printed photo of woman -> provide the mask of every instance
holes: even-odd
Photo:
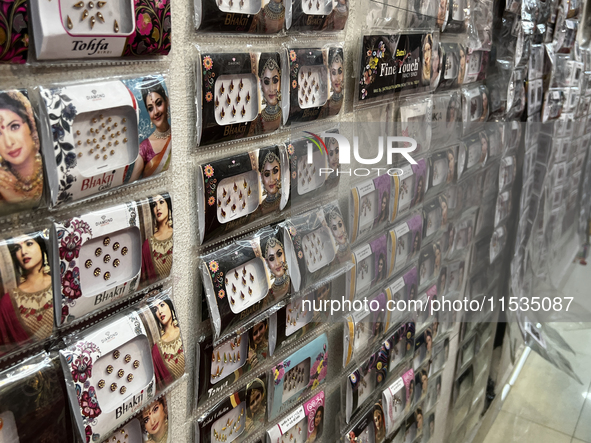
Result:
[[[142,282],[146,285],[152,284],[169,276],[172,267],[173,257],[173,229],[172,206],[171,199],[169,194],[157,195],[149,198],[149,203],[152,221],[152,235],[145,240],[142,247],[142,257],[141,278]]]
[[[20,344],[33,340],[40,341],[49,337],[52,333],[54,321],[54,313],[51,271],[49,264],[46,243],[39,233],[12,238],[7,244],[0,246],[8,249],[13,263],[2,263],[2,274],[6,276],[10,275],[14,277],[12,289],[8,278],[3,278],[4,294],[0,299],[0,356],[15,345]]]
[[[374,406],[373,415],[373,419],[375,431],[375,443],[382,443],[386,436],[385,424],[384,415],[381,405],[379,403]]]
[[[262,96],[262,103],[264,107],[260,114],[253,120],[250,127],[248,137],[253,136],[274,131],[280,127],[282,114],[281,105],[281,73],[279,57],[278,53],[264,53],[260,55],[258,74]],[[268,4],[275,3],[275,0],[271,0]]]
[[[313,443],[321,439],[323,433],[324,413],[324,406],[319,406],[314,415],[314,428],[308,437],[305,443]]]
[[[34,207],[41,199],[43,188],[43,167],[39,140],[33,110],[27,97],[19,91],[10,91],[8,92],[0,92],[0,215],[6,212],[5,204],[18,204],[24,207]]]
[[[283,28],[285,20],[285,7],[282,0],[270,0],[258,13],[253,20],[249,32],[259,34],[274,34],[280,32]]]
[[[331,138],[327,137],[325,141],[328,150],[329,162],[329,167],[332,171],[326,180],[338,178],[338,171],[340,171],[339,146],[339,144],[336,138]]]
[[[265,423],[266,409],[266,404],[267,400],[266,395],[266,389],[265,384],[261,380],[257,378],[247,385],[246,398],[246,419],[245,430],[248,432],[259,426],[261,426]]]
[[[341,262],[345,260],[348,260],[350,255],[349,240],[345,225],[342,216],[338,210],[334,209],[328,214],[329,228],[334,238],[337,245],[337,259]]]
[[[421,175],[418,179],[413,199],[410,206],[414,206],[420,203],[422,203],[425,191],[425,180],[423,175]]]
[[[347,0],[337,0],[336,5],[330,13],[325,22],[323,26],[323,31],[339,31],[344,29],[348,16],[348,9]]]
[[[152,349],[152,357],[156,381],[159,389],[163,389],[182,376],[185,371],[185,362],[184,349],[179,327],[177,317],[172,301],[168,298],[160,298],[151,303],[150,308],[157,324],[160,337],[155,342]]]
[[[460,45],[459,48],[459,69],[457,85],[462,85],[464,82],[465,73],[466,69],[466,53],[464,47]]]
[[[274,151],[269,151],[263,158],[259,157],[259,170],[261,179],[261,183],[263,190],[263,194],[265,198],[259,207],[259,210],[255,212],[257,218],[263,215],[271,213],[279,209],[281,201],[281,165],[279,157]]]
[[[271,237],[266,240],[265,245],[261,245],[266,263],[271,273],[272,285],[269,291],[275,299],[282,297],[288,293],[290,289],[290,285],[291,281],[288,270],[288,266],[285,254],[285,250],[283,245],[276,237]]]
[[[383,192],[382,195],[379,208],[379,216],[377,220],[376,221],[375,225],[379,224],[388,220],[388,204],[389,196],[388,192]]]
[[[433,40],[432,34],[427,34],[423,37],[422,50],[422,85],[427,86],[431,84],[432,62]]]
[[[139,169],[141,177],[148,177],[167,170],[170,164],[172,151],[170,118],[169,111],[169,101],[163,81],[153,78],[146,78],[142,81],[146,86],[142,91],[142,98],[144,107],[148,114],[150,121],[150,129],[154,127],[153,132],[139,144],[139,156],[134,169],[134,175]]]
[[[384,254],[380,254],[377,265],[377,274],[373,284],[375,284],[385,279],[387,275],[387,265],[386,261],[385,256]]]
[[[249,346],[247,362],[248,364],[248,371],[254,368],[259,364],[263,362],[268,356],[268,332],[267,319],[254,325],[252,329],[248,332],[249,338]]]
[[[447,152],[448,166],[448,170],[446,182],[447,184],[452,183],[455,177],[455,158],[454,151],[450,149]]]
[[[333,48],[329,50],[329,62],[328,66],[329,70],[330,86],[332,93],[329,98],[320,111],[319,118],[325,118],[339,114],[343,101],[343,95],[344,79],[343,52],[341,48]]]
[[[166,397],[160,397],[159,399],[150,404],[147,408],[143,410],[140,421],[144,436],[144,443],[166,443],[168,440],[168,431],[169,427],[168,422],[168,414],[166,401]]]

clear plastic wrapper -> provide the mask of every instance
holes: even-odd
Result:
[[[170,164],[172,148],[168,95],[163,75],[158,74],[137,78],[125,78],[39,88],[43,155],[46,168],[50,205],[54,207],[82,200],[136,181],[141,178],[151,177],[167,170]]]
[[[479,131],[479,132],[465,138],[464,138],[459,146],[458,161],[457,174],[459,179],[465,175],[469,175],[483,166],[487,160],[490,142],[489,137],[489,133],[484,130]]]
[[[60,290],[55,277],[57,270],[53,267],[50,231],[46,229],[37,232],[32,228],[24,228],[4,234],[0,244],[0,252],[1,280],[3,291],[0,301],[0,357],[15,351],[21,351],[27,347],[46,341],[53,335],[56,319],[60,313],[54,309],[54,292]]]
[[[389,370],[389,363],[390,345],[385,342],[380,345],[376,352],[372,353],[364,362],[346,377],[345,386],[346,393],[345,396],[345,420],[348,424],[352,420],[358,412],[362,410],[375,395],[374,394],[383,386],[387,379]]]
[[[216,344],[211,336],[203,338],[198,345],[198,355],[199,369],[195,383],[196,405],[200,406],[214,398],[228,386],[244,378],[261,366],[272,356],[275,348],[277,319],[275,313],[256,323],[249,330],[239,329],[225,340]]]
[[[329,407],[326,401],[324,391],[320,391],[295,409],[272,427],[268,428],[266,436],[266,443],[273,443],[278,442],[285,443],[289,442],[298,443],[303,443],[307,441],[320,441],[324,434],[324,426],[326,415],[325,409]]]
[[[283,360],[276,363],[271,369],[268,384],[269,391],[268,396],[268,418],[272,420],[290,409],[301,400],[325,384],[329,361],[328,338],[325,333],[304,344],[296,351]]]
[[[236,328],[255,318],[256,314],[278,302],[292,291],[295,265],[291,265],[288,258],[292,251],[286,244],[287,238],[280,226],[274,225],[259,230],[248,236],[235,241],[220,249],[211,251],[202,257],[201,270],[205,294],[211,318],[215,340],[231,332]]]
[[[387,234],[383,233],[366,243],[363,243],[352,251],[352,257],[353,266],[347,275],[347,293],[350,299],[360,296],[384,281],[389,276],[389,270],[393,268],[390,262],[393,252],[388,250],[388,246],[392,246],[392,241],[388,242]]]
[[[279,349],[288,347],[317,330],[328,320],[329,313],[326,308],[340,286],[341,275],[330,280],[325,281],[306,289],[303,295],[295,297],[277,312],[277,327],[276,348]]]
[[[463,84],[467,84],[475,82],[482,79],[486,77],[486,73],[488,65],[488,52],[484,51],[473,51],[473,52],[466,54],[466,63],[463,81]]]
[[[435,282],[439,277],[442,270],[442,265],[443,255],[441,242],[436,240],[426,246],[421,250],[421,254],[419,257],[418,270],[419,268],[419,289],[423,288]]]
[[[410,32],[388,35],[364,35],[360,44],[359,70],[357,74],[359,79],[355,96],[355,105],[359,106],[371,103],[389,101],[396,96],[431,91],[432,76],[437,76],[438,72],[433,71],[433,51],[437,51],[438,45],[438,33],[430,31],[416,32]]]
[[[473,368],[471,364],[461,373],[457,377],[454,382],[452,398],[452,403],[454,407],[458,407],[470,392],[472,387],[474,383],[474,377]]]
[[[508,190],[503,192],[499,194],[497,201],[497,206],[495,212],[495,228],[511,214],[512,195],[512,191]],[[555,195],[557,195],[555,191]]]
[[[459,89],[451,91],[434,94],[432,98],[433,102],[432,110],[433,112],[431,121],[432,143],[435,149],[455,143],[459,139],[461,130],[461,97]]]
[[[282,98],[282,63],[280,52],[219,52],[219,48],[203,48],[197,58],[195,67],[196,93],[195,101],[197,114],[197,144],[202,146],[272,133],[280,128],[282,120],[282,99],[287,100],[286,96]]]
[[[437,235],[440,230],[444,229],[448,222],[448,207],[446,195],[442,194],[423,205],[422,215],[423,219],[422,228],[423,228],[422,235],[422,239],[423,243],[427,243]]]
[[[170,1],[143,0],[136,2],[129,1],[124,3],[102,2],[95,4],[91,1],[81,3],[72,1],[67,3],[55,2],[44,2],[36,0],[29,3],[30,18],[30,33],[34,36],[33,44],[37,61],[57,61],[83,59],[101,60],[116,58],[123,59],[152,58],[169,54],[171,47],[171,5]]]
[[[422,309],[416,311],[415,315],[417,331],[424,331],[428,329],[432,330],[432,326],[431,326],[435,319],[435,315],[431,311],[431,307],[432,301],[437,299],[437,285],[433,284],[432,286],[428,286],[418,297],[418,305],[419,303]],[[417,352],[418,348],[417,344],[420,336],[420,332],[417,332],[415,343],[415,352],[414,367],[416,368],[422,364],[423,352],[419,354]],[[426,334],[424,337],[424,343],[427,348],[427,352],[430,356],[432,341],[429,343]],[[431,333],[431,339],[433,339],[432,332]]]
[[[185,374],[185,357],[182,337],[173,303],[166,293],[161,293],[147,300],[137,309],[131,309],[93,327],[66,338],[66,347],[59,352],[76,430],[83,440],[89,435],[96,441],[102,440],[128,420],[135,413],[152,402]]]
[[[385,293],[387,300],[392,300],[393,306],[398,307],[400,302],[404,303],[411,300],[416,300],[418,287],[418,270],[415,266],[403,272],[401,276],[394,279],[390,282],[386,284]],[[393,325],[402,320],[405,312],[397,311],[390,313],[390,324]]]
[[[427,361],[420,367],[415,371],[415,398],[418,405],[420,401],[421,406],[425,407],[425,401],[428,393],[429,387],[429,371],[430,361]]]
[[[0,372],[0,437],[7,442],[33,443],[39,441],[40,436],[50,440],[71,443],[76,441],[70,425],[70,417],[65,390],[65,385],[58,359],[42,352]]]
[[[432,110],[433,101],[430,95],[418,97],[401,99],[398,103],[398,111],[395,116],[396,121],[401,122],[397,124],[400,137],[401,136],[413,138],[418,143],[412,154],[423,154],[431,151],[431,138],[432,132],[431,128]]]
[[[476,224],[474,230],[474,237],[481,240],[483,236],[489,238],[491,232],[494,228],[494,213],[496,206],[496,198],[490,198],[482,203],[481,207],[478,210],[478,215],[476,220]],[[496,195],[496,189],[495,192]]]
[[[483,170],[477,170],[474,174],[470,175],[463,180],[459,185],[456,207],[456,214],[464,211],[470,208],[475,207],[480,205],[482,193],[482,178]]]
[[[241,153],[235,153],[230,156],[198,165],[196,169],[196,181],[199,228],[199,243],[207,243],[212,240],[260,222],[265,217],[279,213],[287,207],[290,196],[290,179],[288,154],[284,145],[277,145],[256,149]]]
[[[396,175],[384,174],[373,179],[367,180],[351,188],[351,193],[349,199],[349,222],[351,243],[355,243],[359,239],[366,237],[371,232],[382,228],[396,218],[398,211],[398,205],[400,178]]]
[[[454,222],[455,230],[455,239],[452,253],[454,254],[466,252],[470,246],[472,241],[474,238],[474,230],[476,222],[476,218],[477,210],[471,210],[465,212],[461,218]]]
[[[315,2],[311,0],[292,0],[288,2],[286,18],[286,28],[292,32],[336,32],[344,30],[348,19],[350,6],[348,0],[338,0],[334,2],[331,0],[316,0]]]
[[[425,158],[416,160],[416,164],[405,165],[400,168],[401,172],[398,177],[399,178],[398,205],[397,217],[404,216],[408,214],[411,209],[416,207],[423,202],[428,183],[428,165]]]
[[[405,318],[405,320],[395,326],[387,335],[387,340],[389,344],[389,373],[388,378],[397,373],[398,369],[407,364],[414,354],[415,324],[410,318]]]
[[[447,19],[442,29],[443,32],[455,34],[463,34],[466,30],[466,21],[469,17],[470,13],[470,0],[449,0],[447,3],[448,10]]]
[[[521,115],[525,110],[527,105],[526,103],[527,97],[525,85],[526,73],[524,68],[519,68],[512,71],[509,80],[507,91],[507,100],[505,113],[507,119],[515,120],[519,119]]]
[[[386,421],[384,409],[382,407],[383,399],[377,399],[374,404],[364,410],[362,415],[350,426],[346,429],[341,442],[346,443],[354,441],[364,441],[370,443],[374,443],[383,442],[386,437]]]
[[[501,178],[500,175],[500,161],[493,161],[488,163],[482,172],[482,200],[485,201],[496,196],[500,188],[499,183]],[[505,183],[509,184],[512,183],[513,178],[507,177],[510,181]],[[489,150],[490,153],[490,147]]]
[[[367,353],[367,349],[372,347],[382,339],[385,332],[390,328],[390,324],[391,317],[390,313],[386,308],[390,300],[389,295],[384,291],[377,291],[366,298],[370,310],[356,311],[346,316],[343,326],[343,345],[344,349],[343,356],[343,367],[347,367],[354,359],[358,359]]]
[[[345,223],[337,201],[333,201],[324,205],[290,218],[282,224],[286,258],[294,290],[299,291],[338,272],[349,264],[351,259],[351,251]]]
[[[333,46],[319,47],[307,47],[303,44],[289,44],[284,50],[282,84],[281,92],[284,98],[282,105],[284,118],[283,123],[288,126],[299,123],[305,123],[334,117],[340,113],[343,103],[345,83],[345,58],[342,43],[337,43]]]
[[[167,278],[170,274],[173,262],[173,223],[172,200],[168,193],[164,192],[148,198],[108,207],[57,221],[53,223],[54,239],[52,260],[60,266],[60,290],[56,292],[55,304],[57,308],[56,321],[60,324],[72,323],[90,314],[95,313],[124,298],[131,296],[137,290]]]
[[[240,387],[232,394],[219,400],[198,418],[195,422],[195,441],[201,443],[213,443],[217,441],[233,442],[240,443],[246,440],[257,432],[258,428],[265,425],[267,421],[268,402],[267,397],[267,376],[264,372],[251,381]]]
[[[517,162],[515,156],[506,156],[501,161],[499,172],[498,187],[501,192],[506,188],[512,185],[517,171]]]
[[[194,0],[194,13],[195,27],[199,32],[233,34],[273,35],[281,33],[284,29],[287,12],[291,6],[287,0],[287,9],[284,0],[271,0],[267,1],[255,0]]]
[[[0,216],[23,210],[31,210],[36,208],[43,202],[44,190],[43,183],[44,179],[43,160],[41,153],[41,147],[35,114],[26,90],[5,90],[0,92],[0,115],[3,121],[2,133],[10,131],[11,137],[2,137],[0,144],[0,183],[2,184],[0,194]],[[26,4],[23,3],[20,8],[26,10]],[[19,2],[13,2],[15,7]]]
[[[486,86],[482,85],[475,85],[462,89],[462,109],[463,131],[464,134],[468,134],[479,129],[482,125],[483,122],[486,122],[489,116],[489,109],[488,90]]]
[[[295,138],[288,141],[287,149],[291,174],[291,203],[292,207],[309,204],[312,196],[317,200],[323,199],[329,192],[337,187],[340,180],[340,146],[338,129],[331,129],[318,135],[311,133],[301,138]],[[332,138],[331,134],[336,134]]]
[[[429,195],[435,195],[442,191],[444,187],[451,183],[454,183],[456,179],[456,164],[458,157],[458,144],[437,152],[433,154],[427,159],[429,167],[429,172],[428,174],[429,182],[427,187]]]
[[[390,264],[389,275],[393,275],[403,269],[419,257],[422,240],[423,224],[423,218],[421,214],[415,214],[405,221],[400,223],[390,230],[388,234],[388,239],[389,243],[388,248],[393,255],[390,259]]]
[[[404,419],[412,410],[415,398],[415,375],[413,369],[408,367],[400,367],[395,374],[394,382],[389,385],[382,393],[382,397],[381,402],[385,410],[385,432],[388,436],[392,435],[401,424],[404,424]]]
[[[489,0],[470,1],[471,12],[470,10],[470,28],[469,33],[472,41],[471,44],[474,48],[484,51],[489,51],[492,49],[493,31],[493,12],[494,2]]]
[[[462,45],[455,43],[441,42],[442,56],[442,72],[438,87],[439,90],[453,88],[463,84],[466,67],[466,54],[465,49]],[[456,107],[459,108],[459,102]]]

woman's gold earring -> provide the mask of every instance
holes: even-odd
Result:
[[[0,157],[0,163],[1,165],[4,161],[3,157],[1,155]]]
[[[266,99],[263,97],[261,101],[261,103],[263,106],[267,104]]]
[[[51,272],[51,269],[48,263],[47,255],[48,254],[44,253],[44,258],[43,273],[47,275]]]
[[[281,101],[282,99],[282,95],[280,89],[278,92],[278,101]]]
[[[172,229],[173,223],[172,216],[172,212],[169,210],[168,220],[167,223],[168,227],[171,227]]]

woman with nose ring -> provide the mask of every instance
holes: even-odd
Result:
[[[274,131],[279,128],[281,121],[282,114],[281,109],[281,71],[279,63],[279,55],[276,53],[264,53],[260,55],[258,73],[262,97],[262,104],[264,108],[251,124],[248,136],[253,136]]]
[[[169,121],[169,101],[166,91],[162,82],[158,82],[154,84],[155,79],[146,78],[144,83],[153,83],[151,86],[142,91],[143,102],[150,119],[150,125],[155,128],[151,135],[141,142],[139,149],[139,156],[134,169],[134,174],[137,175],[138,170],[142,173],[138,176],[148,177],[159,173],[168,169],[171,159],[172,144],[171,141],[171,127]]]
[[[165,397],[161,397],[151,404],[142,412],[141,423],[144,432],[147,436],[146,443],[166,443],[168,439],[168,415]]]
[[[264,257],[268,267],[271,272],[273,281],[272,287],[269,291],[273,296],[276,299],[285,295],[290,290],[290,277],[288,271],[288,267],[285,254],[285,250],[282,243],[277,238],[272,237],[267,240],[264,250]]]
[[[175,310],[171,300],[167,298],[162,298],[155,301],[150,307],[156,322],[160,336],[152,348],[152,357],[156,381],[160,390],[179,378],[184,374],[185,368],[184,350],[182,340]]]
[[[275,152],[270,151],[263,158],[259,158],[259,169],[263,191],[265,198],[259,207],[259,210],[256,214],[256,218],[273,212],[279,209],[281,201],[281,164],[278,156]]]
[[[343,262],[349,259],[350,255],[350,249],[349,240],[345,225],[341,213],[335,209],[328,214],[328,226],[332,234],[337,246],[337,251],[336,255],[339,262]]]
[[[52,334],[54,313],[52,283],[46,245],[39,235],[24,235],[11,240],[8,246],[13,265],[14,279],[18,282],[12,290],[8,288],[8,282],[9,270],[5,270],[5,276],[3,274],[4,294],[0,299],[0,356],[4,353],[3,348],[8,348],[18,343],[24,343],[31,339],[42,340],[47,338]]]
[[[43,187],[43,167],[40,152],[40,144],[33,112],[30,102],[21,92],[14,91],[0,93],[0,207],[4,206],[4,203],[21,204],[31,208],[36,205],[41,198]]]

